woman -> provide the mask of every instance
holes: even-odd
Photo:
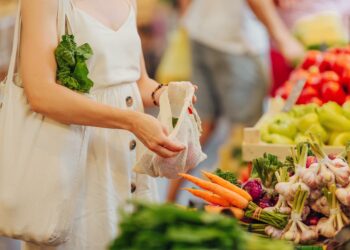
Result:
[[[117,208],[131,197],[155,200],[154,180],[147,176],[133,174],[132,169],[136,156],[136,138],[153,151],[163,157],[173,157],[184,149],[183,145],[170,140],[167,136],[167,131],[156,119],[143,113],[143,106],[147,107],[157,105],[160,96],[165,87],[159,88],[159,84],[148,77],[145,68],[140,41],[136,28],[136,0],[104,0],[102,5],[100,1],[90,0],[22,0],[22,28],[20,69],[26,96],[31,107],[34,111],[63,123],[93,126],[89,131],[88,154],[83,194],[79,198],[79,208],[73,223],[73,232],[68,242],[56,248],[40,247],[24,242],[24,249],[53,249],[76,250],[92,249],[97,250],[104,249],[116,234],[118,221]],[[89,77],[95,82],[90,94],[91,98],[78,94],[56,83],[56,66],[54,51],[57,46],[57,14],[59,1],[64,1],[67,6],[68,23],[78,44],[89,43],[95,53],[88,62],[90,72]]]

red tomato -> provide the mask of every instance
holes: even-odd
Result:
[[[308,70],[311,75],[319,75],[320,74],[320,70],[319,70],[318,66],[312,65],[314,66],[311,66]]]
[[[297,104],[305,104],[310,103],[312,98],[318,96],[318,92],[315,88],[308,86],[306,86],[301,93],[297,101]]]
[[[310,100],[309,104],[310,103],[314,103],[318,105],[318,106],[322,106],[323,105],[323,101],[318,97],[311,97]]]
[[[332,101],[336,102],[340,105],[342,105],[344,102],[346,98],[346,95],[340,84],[341,83],[329,81],[323,84],[321,92],[322,92],[322,97],[324,102],[327,102]]]
[[[321,75],[317,74],[313,75],[311,75],[308,77],[306,82],[306,86],[310,86],[318,90],[320,88],[321,80]]]
[[[341,78],[341,81],[340,81],[342,85],[347,91],[347,93],[350,93],[350,65],[346,67]]]
[[[321,83],[329,82],[330,81],[339,82],[339,76],[333,71],[326,71],[322,73],[321,78]]]
[[[342,54],[340,56],[339,54],[333,66],[333,71],[335,71],[341,77],[344,71],[344,70],[350,62],[350,55]]]
[[[348,54],[350,54],[350,46],[349,45],[344,48],[343,49],[343,53]]]
[[[309,50],[311,51],[308,51],[304,60],[301,67],[304,69],[308,69],[312,66],[314,65],[318,66],[319,64],[322,60],[322,52],[314,50]]]
[[[336,55],[332,53],[327,52],[325,53],[324,54],[323,59],[319,66],[320,73],[321,72],[332,70],[332,68],[334,64],[336,59]]]
[[[332,48],[327,51],[330,53],[332,53],[337,55],[338,54],[344,53],[343,52],[342,48]]]
[[[347,95],[345,99],[345,102],[350,101],[350,95]]]

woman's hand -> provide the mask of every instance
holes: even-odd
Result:
[[[287,61],[291,66],[295,65],[304,57],[305,53],[305,49],[301,43],[296,39],[294,37],[290,36],[289,38],[284,39],[284,41],[283,42],[279,44],[279,48],[282,54]]]
[[[169,139],[167,129],[155,118],[153,116],[138,112],[132,112],[130,116],[130,131],[135,134],[138,139],[148,148],[160,156],[166,158],[174,157],[175,156],[186,148],[182,145]]]

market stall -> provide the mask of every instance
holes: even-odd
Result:
[[[137,235],[132,245],[137,248],[150,235],[157,235],[152,244],[163,249],[315,249],[347,249],[349,243],[350,205],[350,114],[350,87],[348,77],[350,60],[348,48],[338,48],[320,52],[310,52],[300,67],[293,72],[288,82],[278,91],[279,96],[271,100],[269,110],[253,128],[246,128],[244,132],[243,159],[252,163],[249,176],[237,176],[237,168],[223,166],[213,173],[202,171],[202,177],[199,178],[189,174],[179,174],[195,187],[183,189],[202,201],[188,208],[181,208],[169,205],[157,206],[137,205],[134,214],[126,216],[121,226],[122,233],[112,245],[110,249],[117,249],[125,243],[130,234]],[[131,229],[136,223],[144,225],[140,233]],[[147,219],[148,223],[141,223],[138,218]],[[226,223],[228,228],[222,227]]]

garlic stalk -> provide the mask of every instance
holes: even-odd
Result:
[[[283,231],[272,226],[267,226],[266,228],[265,226],[265,231],[266,235],[274,239],[280,239],[282,235]]]
[[[335,193],[336,191],[336,185],[334,184],[327,189],[325,188],[323,191],[326,198],[329,206],[330,208],[330,213],[329,218],[322,218],[319,222],[317,226],[317,230],[319,234],[325,237],[330,238],[334,237],[338,231],[339,231],[346,225],[350,222],[346,215],[343,213],[341,209]]]
[[[290,214],[291,210],[291,208],[289,207],[287,202],[285,198],[282,194],[279,194],[278,200],[275,206],[271,207],[268,207],[264,208],[264,210],[269,211],[276,211],[285,214]],[[289,178],[289,174],[287,168],[283,167],[285,168],[281,168],[275,173],[278,183],[283,182],[288,182]]]
[[[306,167],[307,156],[308,152],[308,146],[306,143],[302,143],[297,145],[296,152],[292,150],[292,154],[294,159],[295,165],[295,173],[291,178],[290,176],[289,181],[283,181],[276,184],[275,188],[277,192],[285,198],[285,200],[289,201],[293,200],[297,191],[299,187],[303,190],[309,192],[310,192],[310,188],[305,184],[301,181],[300,175]]]
[[[343,188],[338,188],[336,191],[336,195],[339,201],[343,204],[347,206],[350,206],[350,183],[347,187]]]
[[[310,165],[309,168],[300,168],[299,171],[299,175],[302,181],[306,184],[311,188],[317,188],[319,185],[319,181],[318,174],[320,170],[320,164],[316,163],[314,163]]]
[[[281,238],[286,240],[293,241],[295,244],[312,242],[318,238],[317,232],[316,232],[307,226],[302,222],[302,214],[305,203],[308,197],[308,191],[302,190],[300,186],[296,193],[295,198],[293,202],[293,206],[291,216],[291,218],[288,223],[282,234]]]
[[[314,141],[311,145],[312,150],[316,156],[320,159],[320,165],[321,163],[320,170],[319,179],[320,183],[328,186],[333,185],[331,184],[335,182],[343,187],[349,184],[350,170],[349,165],[342,159],[338,158],[331,160],[322,149],[318,143]]]
[[[326,216],[329,216],[330,212],[330,208],[328,204],[327,199],[325,196],[323,196],[321,197],[315,201],[316,202],[311,203],[311,207],[314,211],[322,214]]]

